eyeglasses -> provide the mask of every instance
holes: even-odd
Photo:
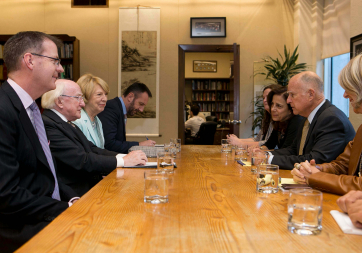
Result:
[[[58,66],[60,65],[61,59],[57,58],[55,58],[47,56],[34,53],[30,53],[33,55],[47,58],[51,59],[55,61],[55,65]]]
[[[76,98],[78,102],[83,101],[84,101],[84,96],[83,95],[81,96],[73,96],[65,95],[61,95],[59,96],[69,97]]]

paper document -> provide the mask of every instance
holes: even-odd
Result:
[[[351,234],[362,235],[362,229],[357,228],[352,224],[351,220],[347,214],[343,213],[340,212],[336,210],[329,211],[343,232],[347,234]]]
[[[140,165],[128,166],[124,166],[124,168],[157,168],[157,162],[146,162],[146,164],[144,165]]]

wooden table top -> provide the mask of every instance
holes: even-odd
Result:
[[[287,211],[288,193],[269,194],[256,193],[256,176],[250,172],[250,167],[243,167],[237,164],[232,157],[220,153],[220,146],[191,146],[182,146],[182,151],[176,159],[178,167],[170,180],[169,203],[156,205],[143,203],[144,188],[143,169],[118,169],[112,172],[71,207],[62,214],[16,252],[188,252],[348,252],[362,252],[362,236],[344,234],[340,229],[329,212],[340,208],[336,205],[337,195],[324,194],[323,207],[322,234],[315,236],[300,236],[287,231]],[[289,171],[280,171],[281,177],[290,177]]]

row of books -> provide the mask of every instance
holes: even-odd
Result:
[[[228,93],[217,93],[211,92],[213,93],[208,92],[202,93],[198,93],[194,92],[192,95],[192,100],[197,101],[212,101],[221,100],[230,101],[230,94]]]
[[[201,113],[202,112],[211,112],[215,111],[215,109],[216,107],[214,103],[210,104],[211,103],[200,103],[198,104],[200,108]]]
[[[222,112],[229,112],[230,108],[230,104],[228,103],[222,102],[218,102],[220,103],[198,103],[201,112],[213,112],[217,111]]]
[[[216,111],[222,111],[229,112],[230,110],[230,105],[229,103],[221,102],[220,103],[216,103]]]
[[[229,90],[230,88],[230,83],[225,81],[221,81],[203,80],[192,80],[192,89],[195,90]]]
[[[73,68],[72,64],[67,64],[69,65],[62,65],[62,66],[64,70],[63,74],[62,72],[60,78],[63,79],[68,79],[73,80]]]
[[[229,120],[230,118],[230,117],[229,113],[216,113],[217,120]]]
[[[72,58],[73,56],[73,43],[64,43],[62,47],[58,48],[58,53],[60,58]]]

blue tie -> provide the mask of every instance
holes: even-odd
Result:
[[[59,188],[55,170],[54,165],[52,158],[51,153],[48,142],[44,126],[39,109],[36,103],[34,101],[30,106],[31,111],[32,109],[34,122],[34,127],[36,131],[43,150],[47,159],[50,168],[55,180],[55,185],[52,197],[54,199],[60,200]]]

